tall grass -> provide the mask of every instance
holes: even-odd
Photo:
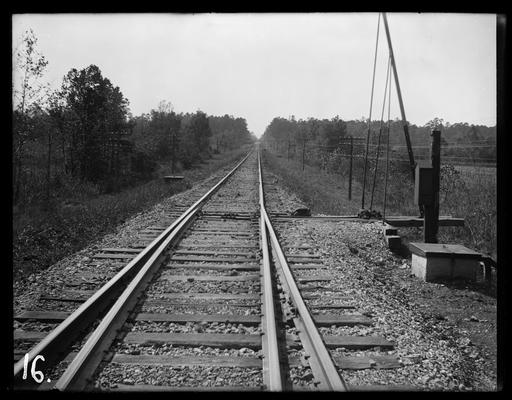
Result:
[[[79,250],[103,235],[113,231],[115,227],[136,213],[141,212],[160,202],[165,198],[189,188],[193,182],[206,178],[213,172],[233,163],[248,151],[248,147],[217,155],[194,169],[181,172],[185,177],[184,181],[169,184],[158,178],[141,185],[114,194],[98,195],[87,185],[75,185],[75,191],[64,198],[54,199],[50,207],[32,207],[13,213],[13,264],[14,278],[18,279],[32,272],[46,268],[61,259]]]
[[[465,218],[465,228],[459,231],[459,237],[465,243],[497,259],[497,203],[496,168],[490,169],[485,167],[457,168],[448,166],[443,170],[441,185],[441,208],[450,214]]]
[[[438,238],[441,243],[460,243],[497,258],[497,232],[496,173],[481,173],[481,169],[473,168],[460,169],[449,165],[443,165],[441,171],[440,194],[440,215],[449,215],[465,219],[465,227],[440,227]],[[287,158],[263,151],[263,164],[279,177],[282,183],[297,194],[311,209],[313,213],[342,215],[357,214],[362,205],[363,163],[356,160],[353,165],[352,200],[348,200],[348,161],[344,158],[338,158],[334,155],[323,163],[323,168],[306,164],[303,171],[301,161]],[[419,216],[419,210],[413,200],[414,189],[411,171],[407,165],[392,163],[390,167],[386,203],[386,216],[397,215]],[[373,198],[373,209],[384,212],[384,163],[380,162]],[[374,167],[371,162],[367,172],[367,180],[365,194],[365,208],[369,208]],[[407,231],[416,239],[421,238],[422,229],[412,229]]]

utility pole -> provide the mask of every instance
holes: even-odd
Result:
[[[441,132],[438,130],[433,130],[431,134],[432,139],[431,158],[432,171],[431,192],[431,200],[424,205],[424,243],[437,243],[437,239],[439,215],[439,195],[440,173],[440,136]]]
[[[406,119],[401,90],[399,82],[395,59],[392,46],[389,30],[386,13],[382,13],[386,34],[391,60],[392,67],[394,75],[398,96],[400,109],[401,113],[404,132],[407,146],[412,175],[414,180],[415,176],[415,162],[410,140],[407,120]]]

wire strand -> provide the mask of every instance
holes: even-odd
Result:
[[[370,101],[370,108],[368,122],[368,128],[366,144],[366,151],[364,169],[363,180],[362,203],[362,209],[364,209],[365,195],[366,178],[367,172],[367,167],[368,147],[370,135],[371,125],[371,119],[373,102],[376,65],[378,50],[378,45],[380,26],[380,14],[379,12],[378,17],[377,31],[375,51],[373,71],[371,92]]]
[[[384,191],[383,210],[383,225],[386,217],[387,192],[389,173],[389,160],[390,138],[390,132],[391,122],[390,118],[391,108],[391,100],[392,80],[389,85],[388,96],[388,110],[387,137],[386,156],[386,160],[385,183]]]
[[[381,138],[383,128],[384,120],[384,114],[386,103],[386,97],[388,86],[388,81],[390,77],[390,67],[391,57],[388,57],[388,62],[386,76],[383,104],[381,115],[380,125],[379,129],[378,142],[376,154],[373,181],[372,188],[370,206],[371,211],[373,207],[373,202],[376,183],[376,179],[378,168],[378,163],[380,154],[380,150]]]

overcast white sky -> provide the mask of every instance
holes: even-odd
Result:
[[[94,63],[129,99],[131,111],[135,116],[155,108],[161,99],[171,101],[176,112],[193,112],[199,109],[211,115],[229,114],[246,118],[250,130],[260,136],[274,116],[305,118],[309,117],[354,119],[369,115],[372,70],[378,17],[378,13],[358,13],[336,14],[311,13],[307,14],[28,14],[13,16],[13,47],[17,45],[24,30],[32,28],[39,39],[38,46],[49,62],[45,78],[56,88],[60,86],[63,76],[72,68],[82,69]],[[489,14],[390,14],[388,18],[407,118],[410,122],[422,125],[435,116],[447,121],[491,125],[496,124],[496,16]],[[373,117],[379,118],[384,86],[388,52],[384,29],[381,18],[378,60]],[[395,90],[391,117],[400,116]]]

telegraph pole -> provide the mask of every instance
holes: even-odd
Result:
[[[426,200],[423,201],[424,213],[424,243],[438,243],[437,237],[439,222],[439,194],[440,172],[440,137],[441,133],[438,129],[431,132],[432,141],[431,154],[431,167],[426,168],[431,171],[430,176],[419,179],[421,174],[417,177],[420,181],[415,183],[418,187],[417,191],[427,192]]]

